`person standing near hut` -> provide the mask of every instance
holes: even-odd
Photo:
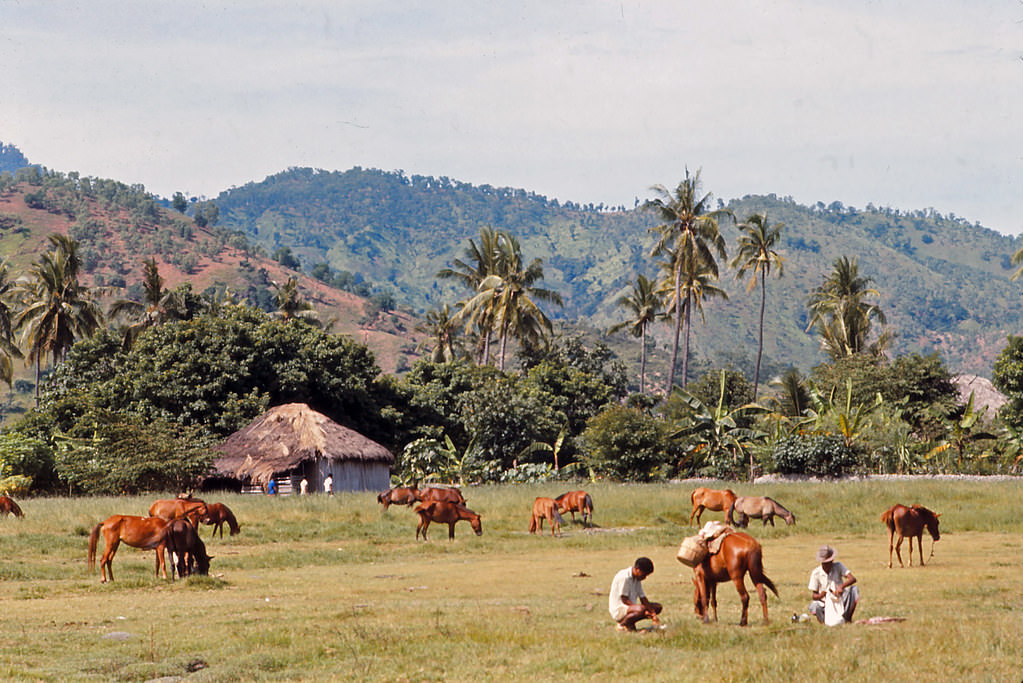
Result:
[[[323,483],[325,494],[326,492],[329,496],[333,496],[333,479],[332,474],[328,474]]]
[[[275,479],[271,478],[268,483],[267,491],[269,496],[273,496],[277,494],[277,484]]]
[[[303,476],[300,482],[300,494],[304,496],[308,494],[308,482],[307,478]]]

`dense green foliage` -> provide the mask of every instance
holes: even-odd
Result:
[[[803,474],[813,476],[838,477],[852,473],[858,466],[859,460],[854,450],[846,445],[842,438],[836,435],[811,434],[813,435],[795,435],[782,439],[775,443],[771,454],[776,470],[782,474]]]

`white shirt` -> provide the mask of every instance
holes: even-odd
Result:
[[[836,561],[832,563],[829,573],[825,571],[819,564],[811,573],[808,589],[814,592],[826,592],[842,584],[846,576],[851,573],[842,563]]]
[[[642,598],[646,597],[640,581],[633,576],[631,566],[618,572],[613,579],[609,595],[609,611],[613,618],[619,621],[627,606],[622,599],[623,595],[633,604],[639,604]]]

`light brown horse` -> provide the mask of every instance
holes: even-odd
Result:
[[[583,525],[587,527],[592,525],[593,502],[591,496],[583,490],[566,492],[554,500],[558,503],[560,513],[571,512],[573,524],[575,521],[575,511],[581,512]]]
[[[713,610],[715,622],[717,617],[716,587],[718,583],[731,580],[735,586],[742,602],[741,626],[746,626],[748,621],[749,594],[745,586],[744,576],[748,573],[757,591],[763,612],[764,624],[769,623],[765,586],[778,595],[777,589],[764,572],[761,546],[754,538],[742,532],[733,532],[724,535],[719,552],[707,556],[701,563],[695,567],[693,581],[696,588],[694,598],[697,613],[706,624],[710,621],[709,608]]]
[[[394,487],[377,495],[377,501],[383,505],[385,510],[391,505],[395,504],[411,506],[418,501],[423,500],[419,491],[416,487]]]
[[[451,486],[452,487],[428,487],[421,490],[419,500],[425,503],[430,501],[447,502],[465,505],[466,501],[459,488]]]
[[[781,504],[769,497],[738,496],[728,509],[727,520],[730,525],[746,528],[749,522],[749,518],[761,518],[764,526],[769,522],[774,526],[774,517],[778,516],[784,519],[787,525],[795,524],[795,516]],[[733,513],[738,516],[733,519]]]
[[[15,501],[7,495],[0,495],[0,515],[5,516],[9,514],[13,514],[19,518],[23,518],[24,514]]]
[[[463,519],[469,522],[477,536],[482,536],[482,528],[480,516],[476,513],[460,504],[442,501],[428,501],[418,506],[415,511],[419,516],[420,520],[417,529],[416,535],[417,541],[421,532],[424,540],[428,540],[427,531],[431,522],[447,523],[449,527],[449,540],[453,540],[455,524]]]
[[[207,506],[204,501],[194,498],[175,498],[155,501],[149,508],[149,516],[158,517],[168,520],[187,518],[197,527],[201,520],[207,513]]]
[[[893,545],[901,567],[905,567],[901,555],[901,545],[904,538],[909,537],[909,561],[912,568],[912,543],[914,536],[917,540],[920,566],[925,566],[922,554],[922,534],[925,527],[932,537],[932,546],[931,555],[933,555],[933,542],[940,539],[939,524],[940,515],[918,504],[908,507],[897,503],[881,515],[881,519],[886,525],[889,531],[889,562],[888,567],[892,568],[892,553],[894,536],[898,532],[898,541]]]
[[[737,497],[731,489],[717,490],[701,487],[694,490],[691,495],[693,509],[689,521],[691,526],[695,516],[696,526],[700,526],[700,518],[704,510],[727,512]]]
[[[529,526],[529,530],[530,534],[538,532],[542,535],[543,520],[547,519],[549,523],[552,537],[556,535],[560,537],[560,526],[564,522],[559,512],[559,504],[553,499],[545,497],[537,497],[533,503],[531,520]]]
[[[223,534],[223,525],[225,522],[229,525],[230,537],[240,533],[240,526],[231,510],[225,505],[221,503],[214,503],[206,505],[206,511],[201,520],[203,524],[213,525],[213,529],[211,533],[211,539],[219,531],[221,539]]]
[[[93,527],[90,537],[88,553],[88,563],[90,571],[94,570],[97,544],[100,533],[104,536],[105,548],[101,560],[102,583],[106,583],[109,570],[109,580],[113,582],[112,561],[120,542],[144,550],[156,549],[156,572],[158,577],[162,571],[163,579],[167,579],[165,560],[165,538],[164,531],[170,521],[157,517],[143,517],[123,515],[114,515]]]

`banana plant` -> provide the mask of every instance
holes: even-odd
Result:
[[[996,439],[999,435],[980,429],[975,430],[981,423],[987,409],[976,410],[974,406],[974,394],[972,391],[961,416],[953,419],[934,411],[931,412],[946,426],[946,438],[928,452],[925,457],[929,460],[933,456],[955,448],[957,455],[957,466],[961,467],[966,448],[969,443],[986,439]]]
[[[835,402],[834,389],[825,396],[811,382],[810,391],[813,407],[808,410],[803,425],[812,425],[814,429],[821,431],[833,424],[837,431],[842,437],[847,447],[852,447],[855,441],[869,423],[869,415],[883,405],[883,399],[880,392],[876,393],[874,402],[868,405],[860,404],[852,405],[852,380],[847,377],[845,399],[842,403]]]

